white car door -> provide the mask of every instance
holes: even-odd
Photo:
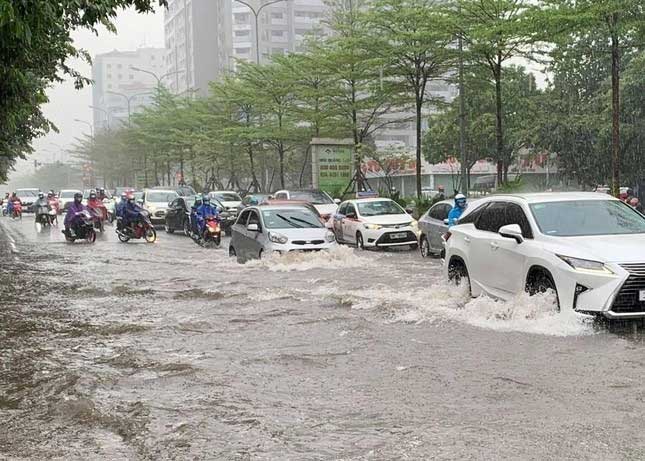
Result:
[[[336,213],[332,216],[332,220],[333,230],[336,236],[337,240],[343,241],[342,225],[342,221],[346,212],[347,203],[342,203],[339,207]]]
[[[508,202],[506,205],[504,225],[515,224],[519,225],[522,230],[524,241],[519,244],[513,239],[502,237],[498,235],[494,242],[497,244],[492,246],[492,256],[498,263],[499,269],[494,281],[494,288],[510,293],[518,293],[524,290],[526,280],[524,278],[527,268],[527,256],[530,252],[529,249],[534,245],[533,238],[533,233],[528,220],[521,206],[517,204]]]
[[[515,240],[502,237],[498,234],[499,229],[506,224],[510,224],[509,220],[516,220],[518,205],[501,201],[492,203],[484,209],[481,215],[475,224],[476,230],[473,236],[471,255],[473,278],[491,295],[502,295],[518,291],[518,284],[523,284],[522,277],[525,258],[523,254]]]
[[[356,243],[356,235],[357,227],[359,223],[357,212],[354,204],[348,202],[345,215],[342,221],[342,226],[343,240],[349,243]]]

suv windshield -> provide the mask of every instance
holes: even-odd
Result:
[[[400,214],[405,214],[405,211],[395,202],[391,200],[382,200],[378,201],[360,202],[357,203],[359,214],[365,217]]]
[[[35,197],[37,196],[39,191],[36,189],[17,189],[16,191],[16,195],[20,197]]]
[[[151,191],[146,194],[146,201],[154,203],[169,203],[179,196],[176,192]]]
[[[314,213],[306,209],[277,209],[273,210],[263,210],[262,213],[266,229],[272,229],[308,228],[322,228],[324,227],[322,223]]]
[[[334,204],[333,200],[329,196],[329,195],[322,191],[291,191],[290,194],[290,200],[297,200],[306,201],[314,204]]]
[[[225,192],[221,193],[211,193],[211,197],[213,197],[222,202],[229,202],[233,201],[237,202],[242,201],[241,197],[237,194],[233,192]]]
[[[529,206],[542,233],[549,236],[582,236],[632,234],[645,233],[645,218],[630,207],[622,202],[614,200],[583,200],[579,201],[569,201],[536,203]]]
[[[66,199],[67,198],[73,198],[75,193],[79,192],[77,191],[70,190],[66,191],[61,191],[60,196],[60,198]]]

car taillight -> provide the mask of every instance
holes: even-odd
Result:
[[[449,232],[446,232],[443,236],[444,241],[447,242],[450,238],[452,234],[448,231]]]

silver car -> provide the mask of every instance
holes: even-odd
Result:
[[[260,259],[264,256],[276,253],[283,253],[293,251],[310,251],[327,250],[337,245],[334,234],[328,230],[318,216],[305,206],[297,205],[262,205],[245,208],[240,214],[232,229],[232,237],[229,249],[229,255],[237,258],[238,262],[244,262],[250,259]]]
[[[434,205],[419,219],[418,224],[420,233],[419,240],[419,245],[422,257],[428,257],[432,256],[439,257],[443,257],[444,252],[443,235],[447,232],[448,228],[446,221],[453,206],[453,200],[443,200]]]

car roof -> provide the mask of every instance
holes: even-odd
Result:
[[[269,203],[267,204],[262,204],[253,206],[248,208],[262,210],[275,210],[296,209],[305,209],[312,212],[311,207],[306,204],[292,203]]]
[[[395,201],[391,199],[386,197],[370,197],[372,198],[368,198],[350,199],[345,202],[360,203],[374,202],[381,201]]]
[[[209,192],[209,194],[224,193],[235,193],[233,194],[239,195],[238,192],[231,190],[215,190],[217,191],[213,191]]]
[[[543,192],[542,193],[508,194],[492,195],[485,198],[489,200],[512,199],[523,201],[527,203],[538,203],[551,202],[568,201],[591,200],[619,200],[605,193],[589,192]]]

